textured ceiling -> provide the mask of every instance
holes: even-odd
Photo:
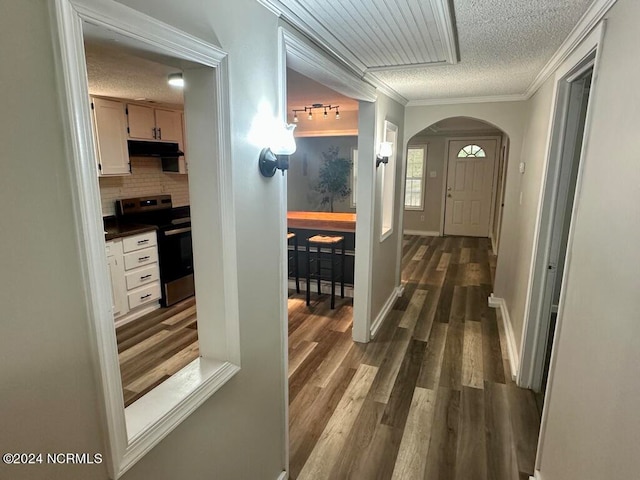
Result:
[[[407,70],[377,72],[376,76],[406,98],[410,100],[519,94],[523,94],[565,39],[592,2],[588,0],[454,0],[459,39],[460,61],[457,65],[445,65]]]
[[[90,94],[136,100],[143,99],[154,102],[180,105],[184,103],[182,89],[169,86],[167,82],[168,74],[180,71],[181,60],[160,56],[153,52],[138,48],[132,43],[117,35],[87,24],[84,27],[85,51]]]
[[[524,95],[545,65],[559,48],[594,0],[452,0],[459,51],[459,64],[437,64],[420,67],[398,67],[394,69],[377,69],[391,54],[376,41],[371,40],[367,46],[362,46],[362,38],[367,32],[356,35],[362,28],[382,39],[391,33],[398,36],[400,32],[420,32],[423,36],[439,34],[432,26],[417,26],[415,4],[435,6],[439,1],[433,0],[347,0],[339,2],[322,2],[318,0],[259,0],[272,6],[285,5],[280,11],[284,17],[320,42],[335,49],[345,58],[350,59],[354,53],[361,52],[358,57],[363,73],[368,73],[409,100],[440,100],[452,98],[512,95]],[[393,7],[394,15],[380,15],[374,20],[370,15],[373,8],[382,3]],[[386,20],[388,33],[376,25],[382,17]],[[421,52],[423,59],[438,59],[427,51]],[[342,49],[335,47],[336,35],[344,45]],[[396,41],[390,41],[393,50],[402,50]],[[373,58],[366,54],[366,49],[375,50]],[[409,60],[413,63],[414,58],[404,58],[396,62]],[[413,10],[407,10],[408,4],[414,4]],[[419,48],[428,50],[427,44]],[[324,9],[319,9],[318,4],[324,5]],[[306,13],[300,13],[306,7]]]

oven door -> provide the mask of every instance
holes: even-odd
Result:
[[[191,226],[181,226],[161,231],[159,246],[160,273],[163,286],[163,303],[166,307],[194,294],[193,261]]]

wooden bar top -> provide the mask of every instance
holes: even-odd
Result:
[[[289,211],[287,214],[288,228],[295,228],[347,232],[351,232],[355,233],[356,221],[356,214],[350,213],[311,212],[299,211]]]

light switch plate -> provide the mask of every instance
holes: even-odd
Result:
[[[429,173],[429,177],[432,178],[436,178],[437,176],[437,172],[435,171],[430,171]]]
[[[519,171],[522,175],[523,174],[525,173],[525,163],[523,162],[522,161],[519,165]]]

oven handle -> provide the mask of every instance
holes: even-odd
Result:
[[[183,227],[185,228],[181,228],[167,231],[164,232],[164,236],[168,237],[169,236],[177,235],[183,233],[189,232],[191,231],[191,227]]]

